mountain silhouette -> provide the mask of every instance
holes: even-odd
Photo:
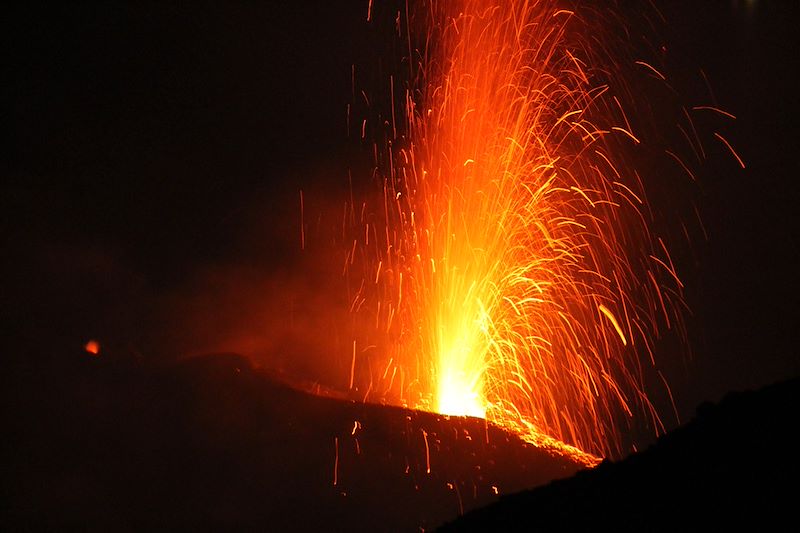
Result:
[[[800,444],[796,427],[800,395],[800,379],[796,378],[755,391],[730,393],[717,405],[709,403],[701,405],[692,421],[663,436],[650,448],[617,462],[605,461],[594,469],[579,472],[572,478],[554,481],[546,486],[503,497],[496,503],[468,513],[443,527],[440,531],[577,531],[593,530],[606,531],[704,531],[739,530],[747,526],[759,531],[784,529],[796,522],[799,471],[796,456]]]

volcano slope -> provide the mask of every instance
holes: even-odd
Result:
[[[570,479],[558,480],[540,488],[502,497],[496,504],[470,512],[444,527],[440,531],[524,530],[529,531],[712,531],[753,529],[760,531],[794,529],[797,523],[798,481],[800,477],[796,455],[800,447],[796,425],[800,403],[800,377],[755,391],[730,393],[717,406],[709,403],[699,406],[694,420],[662,437],[651,448],[615,463],[605,461],[593,470],[580,472]]]
[[[500,494],[519,491],[572,475],[583,467],[567,457],[535,447],[478,419],[456,418],[308,394],[286,386],[251,367],[245,358],[234,355],[205,356],[167,365],[145,364],[133,358],[124,360],[107,353],[95,358],[84,352],[44,349],[21,351],[22,357],[7,359],[3,397],[7,418],[2,526],[27,529],[73,527],[92,530],[124,530],[226,527],[282,531],[293,530],[406,531],[430,530],[471,509],[494,502]]]

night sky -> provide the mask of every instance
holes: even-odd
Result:
[[[363,166],[363,149],[346,135],[346,104],[352,100],[351,66],[377,63],[376,26],[366,22],[367,0],[290,2],[176,3],[115,2],[16,6],[5,14],[2,110],[6,130],[2,202],[3,236],[3,321],[13,350],[45,345],[79,346],[89,338],[98,338],[107,346],[155,357],[224,349],[265,352],[281,344],[241,340],[262,325],[265,337],[273,336],[289,320],[283,306],[302,306],[321,278],[292,275],[303,260],[299,234],[299,190],[322,203],[346,190],[349,167],[356,176]],[[724,132],[748,165],[743,171],[722,145],[711,147],[711,161],[698,170],[697,202],[708,237],[682,253],[692,357],[661,355],[682,418],[689,418],[699,402],[718,399],[727,391],[759,387],[798,374],[797,329],[800,302],[798,220],[800,165],[797,126],[800,115],[796,70],[800,64],[797,22],[800,3],[756,1],[658,2],[667,23],[661,31],[671,61],[680,67],[675,82],[689,103],[710,104],[701,68],[719,106],[738,117]],[[381,73],[358,70],[358,81],[369,84]],[[265,296],[254,303],[255,288]],[[219,313],[198,311],[205,306]]]

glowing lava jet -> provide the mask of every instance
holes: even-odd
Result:
[[[349,297],[357,328],[350,378],[366,397],[448,414],[481,417],[519,433],[531,442],[605,455],[619,450],[618,418],[645,414],[658,428],[659,418],[644,391],[641,357],[652,358],[651,345],[660,321],[681,320],[674,303],[680,300],[681,285],[664,242],[649,235],[644,182],[623,155],[640,142],[625,116],[626,87],[615,85],[615,65],[594,26],[604,15],[587,7],[585,12],[560,9],[560,2],[509,0],[424,1],[409,19],[408,44],[412,72],[396,117],[386,121],[387,142],[375,165],[382,184],[381,204],[350,205],[349,217],[356,222],[346,261],[350,279],[356,281]]]

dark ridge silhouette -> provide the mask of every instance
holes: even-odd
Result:
[[[443,527],[439,531],[589,531],[714,531],[751,529],[755,531],[792,530],[797,529],[798,507],[798,434],[797,427],[800,392],[800,377],[751,392],[730,393],[717,405],[707,403],[700,406],[694,420],[662,437],[652,447],[618,462],[605,461],[593,470],[581,471],[571,478],[555,481],[545,486],[500,498],[496,503],[468,513]]]
[[[468,510],[497,500],[499,493],[515,492],[574,474],[581,467],[566,458],[536,448],[480,420],[437,415],[311,395],[282,385],[253,367],[242,356],[221,354],[155,366],[102,353],[99,357],[56,350],[25,354],[23,358],[7,360],[2,399],[9,416],[4,433],[5,492],[2,499],[2,529],[61,529],[65,527],[104,531],[200,528],[229,528],[274,531],[415,531],[434,528]]]

